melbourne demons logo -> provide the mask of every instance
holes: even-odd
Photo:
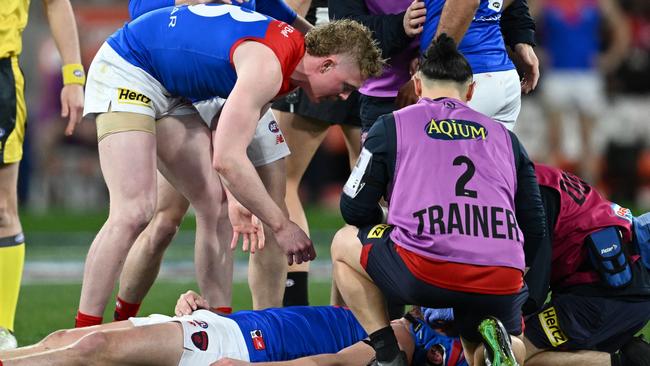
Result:
[[[193,343],[197,348],[198,349],[202,351],[206,351],[208,347],[209,341],[208,334],[204,331],[199,331],[201,332],[196,332],[191,335],[191,339]]]
[[[278,133],[280,130],[278,125],[276,121],[270,121],[268,125],[269,130],[273,133]]]

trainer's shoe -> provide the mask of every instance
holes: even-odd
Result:
[[[519,366],[512,350],[512,346],[510,337],[503,325],[496,317],[488,317],[481,321],[478,330],[482,337],[485,350],[484,354],[485,360],[487,366]]]
[[[375,359],[368,364],[368,366],[408,366],[406,355],[404,351],[400,351],[400,352],[392,361],[386,362],[378,362],[375,357]]]
[[[644,340],[645,339],[641,336],[635,337],[622,346],[620,351],[622,358],[626,361],[625,365],[634,366],[650,366],[650,344]]]
[[[6,350],[13,349],[17,348],[17,343],[16,339],[12,333],[8,330],[5,328],[0,327],[0,351],[2,350]]]

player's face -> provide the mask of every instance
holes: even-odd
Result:
[[[427,360],[430,365],[442,365],[444,360],[443,359],[443,355],[438,345],[435,345],[429,349],[427,353]]]
[[[308,83],[303,88],[311,101],[316,103],[325,100],[344,100],[348,98],[352,92],[360,87],[363,82],[360,71],[355,62],[348,57],[339,55],[323,61],[318,71],[308,77]]]

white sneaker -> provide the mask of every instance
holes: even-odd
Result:
[[[6,350],[13,349],[17,348],[17,341],[14,335],[8,330],[4,328],[0,327],[0,351],[2,350]]]

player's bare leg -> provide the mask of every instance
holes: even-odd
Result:
[[[80,313],[96,317],[101,317],[129,250],[137,237],[144,229],[152,217],[156,204],[156,137],[152,133],[140,131],[128,131],[108,134],[98,144],[102,172],[109,191],[110,201],[109,217],[93,241],[86,259],[79,308]],[[97,117],[98,124],[107,118],[118,118],[141,119],[143,123],[150,123],[153,118],[142,115],[122,112],[123,113],[106,113]]]
[[[529,366],[563,366],[576,365],[611,366],[611,355],[605,352],[591,351],[587,350],[581,351],[567,351],[563,352],[554,350],[544,350],[536,347],[526,338],[524,338],[526,353],[526,365]]]
[[[299,186],[305,172],[316,151],[326,136],[329,124],[292,113],[275,110],[273,112],[284,135],[291,154],[286,159],[287,173],[285,202],[287,207],[290,219],[300,226],[304,232],[310,235],[308,222],[299,195]],[[309,262],[290,265],[288,271],[290,273],[309,273]],[[293,305],[293,301],[285,296],[282,304]],[[291,291],[288,286],[286,291]]]
[[[358,228],[351,226],[345,226],[336,233],[333,240],[331,250],[333,265],[333,274],[343,298],[359,322],[369,335],[370,334],[389,325],[389,320],[384,297],[381,291],[373,282],[360,263],[362,246],[357,236]]]
[[[77,328],[61,330],[56,331],[50,334],[35,344],[11,350],[4,351],[0,351],[0,360],[5,360],[44,352],[69,346],[73,344],[84,336],[92,332],[100,330],[113,330],[133,327],[132,323],[128,321],[121,321],[81,328]]]
[[[146,365],[167,366],[178,365],[183,352],[183,339],[182,326],[175,322],[138,327],[129,327],[118,329],[98,330],[85,335],[71,345],[27,356],[3,360],[5,366],[32,366],[38,365],[61,366],[114,365]]]
[[[232,293],[232,281],[233,261],[232,252],[229,247],[230,241],[225,241],[217,232],[224,221],[225,209],[225,195],[218,175],[211,164],[211,132],[205,125],[198,114],[180,116],[169,116],[159,121],[157,134],[159,147],[160,170],[174,187],[189,201],[196,211],[196,233],[195,246],[203,253],[205,248],[212,248],[209,257],[201,257],[196,265],[202,270],[199,282],[209,279],[212,284],[204,295],[212,307],[230,306]]]
[[[157,206],[153,218],[137,239],[129,253],[120,277],[119,298],[130,304],[140,304],[152,286],[159,272],[164,253],[176,234],[184,216],[188,209],[189,203],[167,180],[160,172],[157,176]]]
[[[263,250],[249,256],[249,284],[252,295],[254,309],[262,309],[270,307],[281,307],[284,291],[287,269],[287,259],[277,242],[271,230],[266,225],[264,226],[266,242]],[[286,185],[286,172],[285,159],[281,159],[256,169],[269,194],[278,206],[286,212],[286,207],[284,202]]]

